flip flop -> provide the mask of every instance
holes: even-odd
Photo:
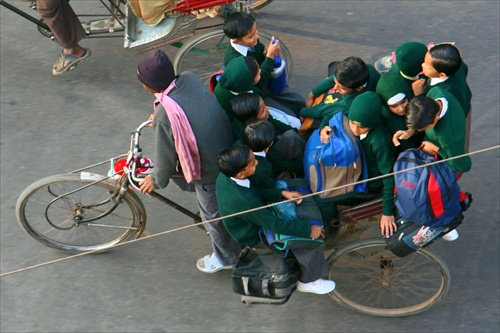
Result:
[[[91,53],[90,49],[86,48],[85,48],[83,54],[79,57],[78,57],[71,55],[66,54],[62,51],[60,58],[57,60],[53,68],[53,75],[57,76],[62,74],[67,71],[72,70],[75,68],[78,63],[90,57]],[[64,64],[66,61],[68,65],[64,66]]]
[[[227,266],[223,266],[219,261],[217,257],[212,253],[212,254],[204,256],[204,257],[198,260],[196,265],[197,269],[205,273],[214,273],[221,270],[232,269],[234,265]]]

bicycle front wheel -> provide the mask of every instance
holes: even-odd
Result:
[[[135,193],[128,191],[120,202],[115,202],[113,194],[116,188],[116,182],[109,180],[95,183],[96,180],[102,179],[103,176],[83,172],[79,174],[68,174],[52,176],[40,180],[32,184],[21,193],[16,206],[16,214],[19,224],[27,233],[38,241],[47,246],[68,252],[102,251],[118,243],[139,237],[145,228],[146,216],[144,206]]]
[[[190,71],[197,75],[203,81],[207,81],[212,74],[223,69],[223,61],[227,46],[230,47],[230,40],[227,38],[222,30],[216,30],[195,37],[187,43],[181,47],[175,57],[174,66],[176,74],[180,74],[184,71]],[[291,53],[283,42],[281,42],[281,56],[286,62],[287,81],[291,79],[293,68],[293,63]],[[270,42],[271,36],[264,32],[259,32],[260,42],[267,46]]]
[[[403,258],[397,257],[387,249],[385,239],[365,239],[341,247],[330,255],[327,261],[329,268],[329,278],[336,282],[337,288],[329,294],[334,300],[345,307],[370,315],[392,317],[413,315],[424,311],[428,309],[444,297],[450,287],[450,274],[446,263],[438,256],[424,249]]]

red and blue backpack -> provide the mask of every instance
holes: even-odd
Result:
[[[438,161],[434,157],[419,149],[413,148],[402,152],[398,158],[394,165],[394,171],[396,202],[396,206],[401,216],[417,224],[432,227],[437,227],[444,226],[453,221],[462,210],[460,202],[462,198],[459,186],[456,179],[456,172],[446,163],[428,164]],[[399,172],[410,168],[411,170]]]

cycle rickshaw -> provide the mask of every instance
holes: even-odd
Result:
[[[51,176],[33,183],[22,192],[16,206],[17,219],[22,228],[31,236],[46,246],[71,253],[104,252],[118,244],[139,238],[145,229],[147,218],[146,210],[137,193],[138,182],[150,169],[150,160],[144,157],[139,142],[142,129],[148,126],[151,121],[145,121],[132,133],[129,152],[69,173]],[[437,255],[424,248],[405,257],[398,257],[391,252],[379,233],[378,223],[382,209],[381,199],[377,198],[354,206],[342,207],[339,218],[328,223],[331,237],[325,244],[325,252],[328,256],[329,278],[336,281],[338,287],[329,295],[338,303],[348,308],[367,314],[379,316],[407,316],[425,311],[444,297],[450,287],[450,273],[446,263]],[[197,223],[202,222],[198,215],[156,192],[151,192],[151,196],[189,216]],[[102,174],[86,171],[100,166],[107,169]]]
[[[185,0],[175,1],[176,6],[166,11],[161,22],[154,26],[146,24],[142,19],[135,16],[127,0],[98,0],[104,10],[96,9],[89,14],[77,14],[89,38],[102,38],[115,37],[124,38],[124,48],[135,54],[144,52],[169,45],[178,49],[174,61],[174,67],[177,74],[187,70],[192,71],[203,80],[207,80],[213,73],[223,69],[222,61],[226,47],[229,43],[229,39],[222,32],[223,19],[230,13],[236,11],[252,12],[270,4],[273,0]],[[4,0],[0,0],[0,4],[37,25],[39,31],[45,36],[55,40],[49,28],[42,20],[23,11]],[[281,42],[281,56],[286,62],[286,71],[288,79],[292,76],[293,64],[291,55],[285,44]],[[260,41],[267,46],[271,40],[271,35],[263,31],[259,31]],[[216,15],[204,16],[202,12],[209,9]],[[36,0],[31,0],[31,7],[36,9]]]

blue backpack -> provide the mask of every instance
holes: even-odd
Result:
[[[394,174],[396,198],[396,206],[401,216],[417,224],[432,227],[439,227],[447,225],[454,220],[461,211],[460,200],[460,189],[456,179],[456,172],[446,163],[439,163],[395,174]],[[399,156],[394,165],[394,172],[398,172],[410,168],[421,166],[437,161],[434,157],[419,149],[413,148],[402,152]]]
[[[320,139],[319,129],[315,130],[310,137],[307,142],[304,154],[304,165],[305,177],[312,192],[317,192],[367,179],[368,175],[366,161],[359,138],[353,135],[349,127],[347,117],[341,112],[337,112],[330,120],[329,125],[332,129],[332,134],[328,143],[322,143]],[[367,182],[359,184],[345,187],[325,192],[318,196],[323,199],[354,192],[362,193],[366,192]]]

